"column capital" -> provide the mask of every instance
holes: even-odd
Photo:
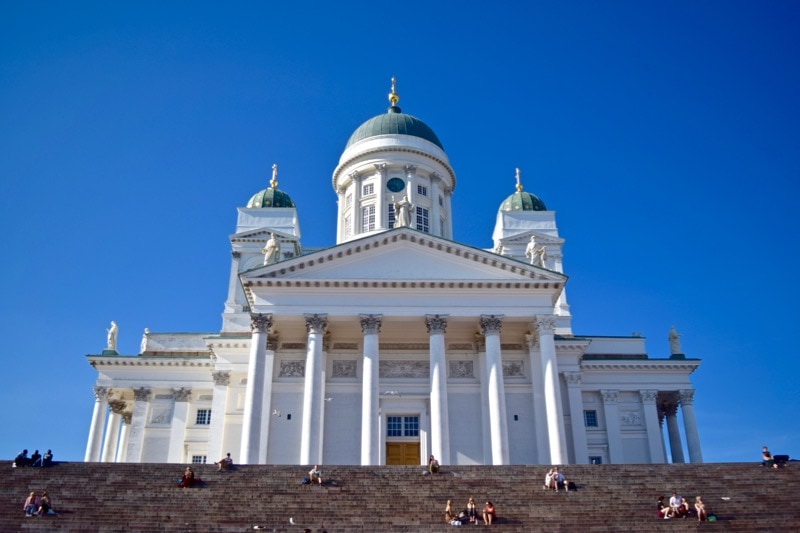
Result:
[[[109,387],[101,386],[94,386],[93,390],[96,401],[97,400],[105,399],[110,391]]]
[[[413,177],[416,173],[417,168],[415,165],[407,164],[404,168],[407,177],[409,178]]]
[[[109,400],[109,406],[112,412],[119,415],[123,414],[126,408],[127,404],[124,400],[119,399]]]
[[[251,323],[251,329],[252,333],[267,333],[272,326],[272,314],[256,313],[250,313]]]
[[[616,404],[618,401],[618,396],[619,390],[600,390],[604,404]]]
[[[447,322],[448,315],[438,315],[440,314],[430,315],[430,314],[425,316],[425,321],[428,333],[431,334],[443,334],[446,332]]]
[[[568,387],[579,387],[582,383],[582,376],[580,372],[566,371],[561,373],[562,374]]]
[[[381,329],[382,321],[382,314],[361,314],[359,315],[361,327],[364,334],[379,334]]]
[[[678,405],[676,401],[663,400],[659,406],[659,412],[665,416],[676,416],[677,414]]]
[[[432,184],[437,184],[442,181],[442,176],[437,172],[432,172],[430,175],[430,179]]]
[[[327,327],[327,314],[305,314],[306,328],[308,333],[324,334]]]
[[[657,399],[658,391],[656,390],[640,390],[639,393],[643,404],[655,404]]]
[[[132,421],[132,412],[123,412],[122,414],[121,412],[121,417],[123,424],[125,424],[130,425]]]
[[[501,330],[502,322],[503,315],[481,315],[480,320],[480,326],[482,330],[484,336],[491,335],[499,335]]]
[[[348,175],[351,179],[354,184],[355,184],[359,183],[362,177],[358,171],[354,171],[348,174]]]
[[[241,256],[241,252],[237,251],[232,251],[231,254],[233,259],[239,259]]]
[[[192,391],[190,388],[182,388],[178,389],[173,389],[174,396],[176,402],[188,402],[190,399]]]
[[[385,163],[375,163],[374,166],[375,168],[382,176],[385,175],[388,167],[389,166]]]
[[[228,386],[230,383],[230,379],[231,371],[211,371],[212,377],[215,386]]]
[[[695,389],[683,389],[678,391],[679,395],[679,400],[681,405],[692,405],[695,392]]]
[[[149,401],[152,393],[151,388],[147,387],[142,387],[138,388],[133,388],[134,397],[135,401]]]
[[[555,316],[551,315],[536,315],[533,323],[539,335],[553,335],[555,332],[556,324],[556,320]]]

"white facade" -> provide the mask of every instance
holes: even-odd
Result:
[[[702,462],[692,403],[694,391],[688,378],[700,362],[675,353],[668,359],[649,359],[642,337],[583,337],[572,332],[561,246],[553,210],[518,208],[498,211],[492,251],[453,242],[451,199],[457,180],[441,145],[419,120],[401,114],[394,98],[390,112],[365,123],[359,130],[364,138],[351,139],[332,175],[338,200],[337,245],[313,252],[302,248],[297,210],[292,206],[239,207],[236,231],[231,237],[232,263],[220,333],[149,333],[136,356],[122,356],[111,350],[87,358],[98,374],[85,460],[112,462],[170,462],[215,461],[229,451],[240,464],[424,464],[431,453],[444,464],[629,463]],[[409,227],[394,227],[395,203],[405,196],[413,208]],[[280,259],[265,265],[262,249],[272,234],[280,245]],[[539,265],[525,255],[531,240],[545,250]],[[402,133],[391,131],[401,119],[411,125]]]

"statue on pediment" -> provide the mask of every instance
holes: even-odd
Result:
[[[525,254],[530,260],[530,264],[539,267],[545,267],[546,251],[544,246],[539,246],[536,244],[535,235],[532,235],[530,241],[526,248]]]
[[[683,353],[681,347],[680,340],[679,340],[682,335],[677,332],[674,325],[670,329],[668,336],[669,345],[671,355],[678,355]]]
[[[264,255],[264,260],[263,264],[266,265],[272,264],[277,262],[279,258],[279,248],[278,243],[273,232],[270,235],[270,239],[266,242],[265,246],[261,251]]]
[[[112,351],[116,351],[117,340],[118,332],[118,328],[117,324],[113,321],[111,321],[111,327],[107,331],[107,349]]]

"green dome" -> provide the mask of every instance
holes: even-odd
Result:
[[[247,205],[248,208],[291,207],[296,207],[289,195],[278,189],[273,187],[271,187],[258,192],[252,196]]]
[[[522,191],[519,191],[507,197],[500,207],[500,211],[546,211],[547,209],[543,201],[534,194]]]
[[[399,107],[394,105],[389,108],[387,113],[371,118],[358,127],[350,137],[346,145],[345,150],[357,142],[371,137],[388,134],[408,135],[424,139],[445,150],[437,136],[429,126],[415,117],[402,113]]]

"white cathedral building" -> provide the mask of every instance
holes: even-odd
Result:
[[[701,361],[683,355],[673,328],[668,358],[649,358],[643,337],[587,336],[573,333],[566,291],[562,245],[553,211],[520,185],[498,208],[491,250],[478,249],[452,240],[453,214],[451,203],[457,180],[441,142],[426,123],[400,111],[393,79],[389,111],[366,121],[351,135],[331,177],[338,203],[336,245],[322,249],[302,248],[298,210],[288,194],[278,189],[276,166],[269,186],[239,208],[235,232],[231,236],[231,269],[219,333],[145,333],[138,355],[122,355],[116,352],[116,325],[109,332],[108,349],[86,358],[98,374],[85,461],[198,463],[213,462],[230,452],[236,462],[248,464],[426,464],[431,453],[443,464],[465,465],[702,462],[690,377]]]

